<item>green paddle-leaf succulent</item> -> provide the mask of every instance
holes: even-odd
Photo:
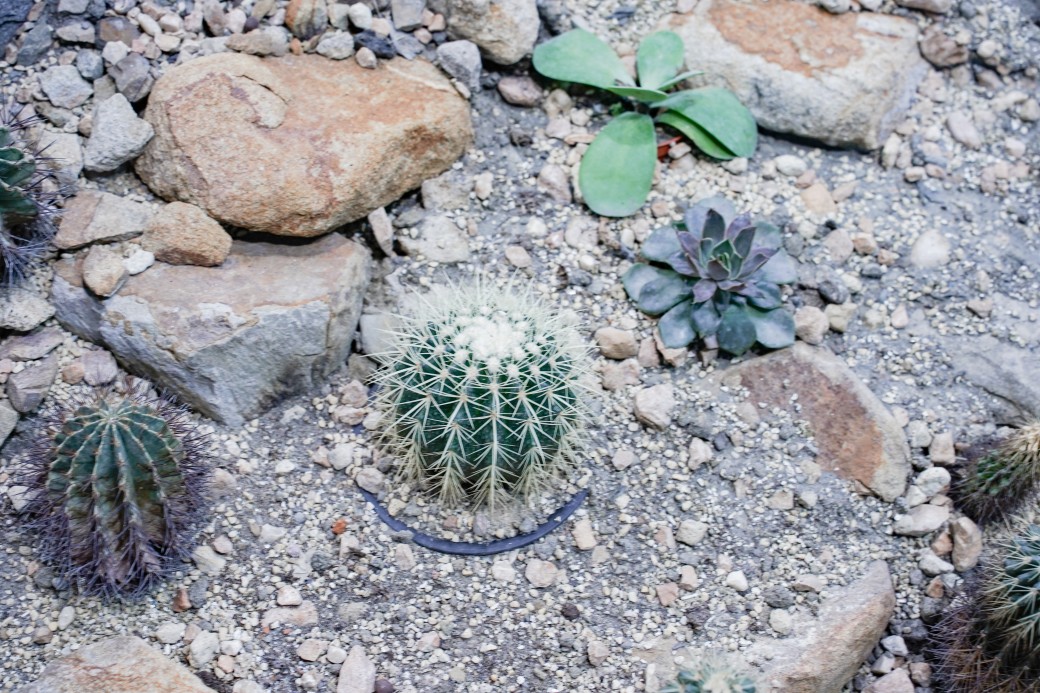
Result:
[[[652,185],[657,145],[654,122],[671,127],[687,138],[706,155],[722,160],[752,156],[757,144],[757,129],[751,112],[728,90],[716,87],[704,87],[670,94],[666,92],[685,80],[703,73],[696,71],[682,72],[684,48],[681,38],[673,32],[661,31],[647,36],[639,46],[636,57],[638,84],[629,74],[621,60],[607,44],[585,29],[575,29],[542,44],[534,50],[533,63],[538,72],[552,79],[600,88],[634,102],[639,110],[657,110],[656,120],[644,113],[624,114],[606,126],[590,147],[581,164],[579,183],[585,201],[593,211],[604,216],[621,217],[630,215],[645,203]]]

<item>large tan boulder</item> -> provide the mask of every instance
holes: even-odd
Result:
[[[83,647],[48,664],[37,681],[22,688],[19,693],[147,693],[213,693],[211,689],[183,666],[169,659],[137,637],[117,636]]]
[[[712,82],[731,88],[750,109],[762,128],[809,138],[831,145],[869,149],[879,148],[893,128],[904,118],[917,86],[929,69],[918,49],[918,30],[913,20],[869,12],[832,14],[812,4],[793,0],[701,0],[690,14],[669,15],[661,27],[675,31],[684,39],[687,69],[704,70]]]
[[[194,204],[222,223],[255,231],[295,237],[313,237],[363,217],[450,167],[471,143],[473,137],[468,104],[436,67],[426,62],[397,59],[384,62],[375,70],[362,69],[353,61],[333,61],[314,55],[261,58],[245,54],[219,53],[175,66],[155,83],[145,115],[156,134],[136,164],[137,173],[160,197]]]

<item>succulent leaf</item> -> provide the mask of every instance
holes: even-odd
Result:
[[[634,86],[633,80],[614,50],[595,35],[583,29],[573,29],[539,45],[535,50],[532,58],[535,69],[545,76],[559,81],[578,83],[606,89],[618,85]]]
[[[692,313],[695,305],[690,301],[683,301],[673,307],[661,317],[658,328],[664,345],[668,348],[684,348],[696,339],[697,335],[694,325]]]
[[[684,46],[680,37],[672,31],[660,31],[652,34],[643,39],[637,50],[637,70],[640,86],[647,89],[659,89],[677,75],[682,66],[684,58]]]
[[[697,662],[694,666],[679,671],[674,681],[661,688],[659,693],[755,693],[759,690],[756,681],[746,672],[730,664],[724,660],[710,658]]]
[[[597,214],[610,217],[623,217],[632,214],[644,204],[649,195],[656,165],[656,137],[653,121],[648,115],[637,113],[624,113],[614,119],[600,131],[582,158],[579,170],[579,184],[586,203]]]
[[[667,110],[658,114],[656,118],[657,122],[673,128],[691,141],[703,153],[715,159],[722,160],[730,160],[736,157],[733,153],[707,131],[699,125],[675,110]]]
[[[572,327],[512,285],[501,289],[479,284],[469,287],[439,290],[420,308],[404,319],[378,378],[380,384],[379,405],[387,423],[381,440],[403,463],[405,476],[422,484],[448,503],[494,504],[511,495],[531,495],[572,462],[584,426],[583,379],[587,370],[586,351]]]
[[[751,113],[731,91],[720,87],[703,87],[692,90],[686,90],[675,93],[656,105],[661,108],[674,110],[704,130],[736,157],[750,157],[754,152],[757,145],[757,126]]]
[[[146,591],[175,568],[190,552],[198,525],[208,473],[202,438],[187,420],[185,411],[162,399],[101,392],[92,399],[62,410],[45,427],[26,476],[27,498],[26,512],[34,518],[32,524],[41,533],[44,559],[54,564],[62,578],[78,584],[82,592],[129,597]]]

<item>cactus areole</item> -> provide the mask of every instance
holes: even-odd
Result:
[[[582,381],[586,372],[587,351],[573,328],[563,319],[515,287],[498,288],[482,284],[433,292],[421,308],[402,320],[389,352],[382,355],[386,366],[379,376],[379,403],[386,425],[381,442],[403,462],[405,476],[449,503],[492,504],[512,496],[530,496],[571,463],[586,419]]]
[[[54,564],[60,576],[78,585],[83,592],[110,595],[134,595],[147,590],[191,552],[207,471],[202,459],[200,437],[187,420],[185,411],[161,399],[99,394],[93,401],[77,404],[59,414],[47,428],[30,463],[27,485],[30,496],[25,510],[35,518],[45,559]]]

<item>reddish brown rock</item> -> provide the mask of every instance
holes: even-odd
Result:
[[[793,347],[742,363],[728,370],[722,377],[727,384],[739,384],[749,390],[749,401],[786,409],[796,418],[807,422],[819,448],[816,461],[823,468],[860,483],[886,501],[892,501],[903,493],[910,468],[908,447],[902,430],[887,409],[842,360],[827,350],[798,343]]]
[[[314,237],[369,214],[451,166],[473,140],[468,104],[437,69],[425,61],[390,60],[373,70],[362,69],[353,61],[333,61],[314,55],[261,58],[245,54],[221,53],[183,63],[167,71],[152,90],[145,116],[156,132],[135,168],[151,189],[164,198],[194,204],[222,223],[259,232],[298,237]]]
[[[154,254],[157,260],[171,264],[183,264],[201,266],[218,266],[225,260],[231,248],[232,238],[219,224],[198,207],[180,202],[171,202],[153,217],[142,238],[142,247]]]
[[[832,14],[815,5],[795,0],[702,0],[691,13],[670,15],[663,26],[677,32],[685,40],[687,68],[705,70],[719,85],[729,87],[751,109],[761,127],[806,137],[832,145],[871,149],[879,148],[904,115],[927,67],[918,50],[916,26],[912,20],[869,12]]]
[[[37,681],[21,689],[21,693],[140,693],[145,690],[151,693],[213,693],[211,689],[183,666],[167,658],[137,637],[117,636],[83,647],[48,664]]]

